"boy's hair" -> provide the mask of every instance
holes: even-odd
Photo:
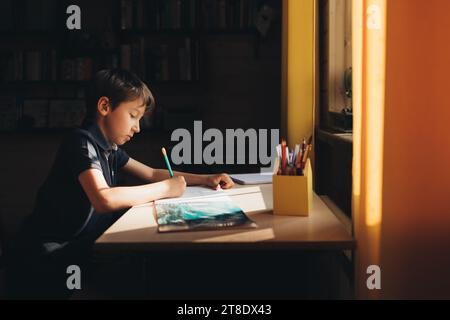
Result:
[[[155,100],[151,92],[145,83],[140,80],[134,73],[121,69],[107,69],[97,72],[92,80],[87,92],[86,100],[87,106],[86,119],[96,119],[97,115],[97,105],[99,98],[103,96],[109,98],[111,108],[114,110],[121,103],[141,98],[146,108],[146,110],[153,109],[155,105]]]

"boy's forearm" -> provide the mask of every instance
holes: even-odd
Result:
[[[176,176],[182,176],[185,178],[187,185],[202,185],[206,183],[206,175],[193,174],[189,173],[181,172],[177,171],[173,171],[175,177]],[[167,169],[153,169],[153,181],[160,181],[171,178],[170,177]]]
[[[154,169],[152,176],[153,183],[137,186],[118,187],[106,188],[100,191],[101,195],[99,203],[97,206],[96,210],[101,213],[111,212],[150,202],[159,199],[170,197],[170,191],[169,184],[165,180],[169,178],[169,174],[167,170],[161,169]],[[206,175],[200,175],[174,171],[174,176],[184,176],[187,185],[198,185],[205,184],[206,180]]]
[[[101,212],[111,212],[150,202],[159,199],[168,197],[169,192],[169,188],[166,182],[156,182],[158,183],[147,184],[139,186],[123,187],[116,187],[105,189],[101,191],[102,197],[104,199]]]

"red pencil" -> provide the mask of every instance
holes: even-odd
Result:
[[[282,170],[282,175],[286,174],[285,173],[286,165],[286,141],[283,139],[281,144],[282,160],[281,166]]]

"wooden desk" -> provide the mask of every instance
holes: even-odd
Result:
[[[105,269],[114,267],[116,271],[101,271],[98,275],[110,274],[105,285],[114,284],[109,290],[117,292],[116,298],[132,297],[166,299],[243,299],[254,298],[268,299],[314,298],[318,299],[339,298],[348,298],[352,295],[342,295],[343,288],[351,288],[351,275],[343,278],[344,267],[342,250],[353,249],[356,243],[341,223],[318,196],[314,195],[313,207],[309,217],[273,216],[272,211],[272,185],[239,186],[225,191],[232,199],[238,205],[259,225],[257,229],[237,229],[168,233],[158,233],[153,214],[153,206],[149,204],[133,207],[127,212],[96,241],[95,250],[103,256],[119,257],[113,262],[105,262]]]
[[[224,230],[166,233],[158,233],[152,204],[147,204],[133,207],[127,212],[96,241],[96,250],[136,252],[172,249],[219,249],[244,250],[275,249],[338,250],[352,249],[356,246],[354,240],[341,223],[316,194],[314,195],[313,206],[309,217],[276,216],[272,214],[272,184],[252,186],[240,186],[224,191],[231,197],[233,202],[242,208],[246,214],[258,224],[258,229],[232,229]]]

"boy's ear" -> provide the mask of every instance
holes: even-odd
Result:
[[[97,110],[100,116],[106,116],[110,111],[110,103],[108,98],[106,97],[100,97],[97,104]]]

